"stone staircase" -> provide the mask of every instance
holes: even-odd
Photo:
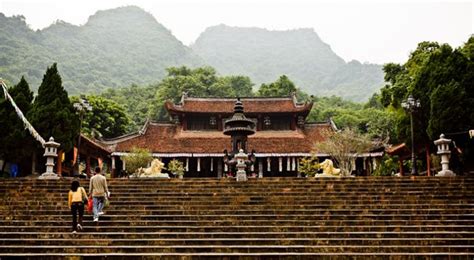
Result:
[[[252,179],[243,183],[238,183],[231,179],[137,180],[118,179],[108,180],[112,195],[111,204],[98,223],[92,222],[92,215],[85,214],[83,231],[75,235],[71,233],[71,217],[67,205],[67,195],[71,180],[46,180],[30,179],[0,180],[0,258],[16,256],[33,259],[81,256],[86,257],[100,257],[109,259],[129,257],[151,258],[155,257],[174,258],[273,258],[277,259],[312,258],[319,256],[341,258],[419,258],[423,256],[438,258],[450,257],[472,259],[474,252],[474,177],[441,178],[437,177],[396,178],[388,177],[369,177],[337,179],[276,178]],[[87,188],[88,182],[84,180],[81,184]]]

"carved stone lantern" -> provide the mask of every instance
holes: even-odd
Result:
[[[434,143],[437,147],[438,149],[437,154],[441,156],[441,160],[442,170],[437,173],[436,176],[455,176],[455,173],[450,170],[449,169],[449,160],[451,152],[449,146],[452,141],[451,139],[446,139],[444,134],[440,134],[440,139],[434,141]]]
[[[59,179],[59,176],[55,173],[53,172],[54,166],[55,165],[54,160],[57,156],[57,149],[60,145],[59,143],[55,142],[53,137],[50,137],[49,141],[44,144],[45,150],[45,152],[43,156],[46,157],[46,172],[42,174],[39,178],[42,179]]]

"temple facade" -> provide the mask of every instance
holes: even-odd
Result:
[[[164,105],[171,119],[167,122],[147,122],[139,132],[103,141],[102,142],[111,152],[111,166],[114,177],[127,168],[121,158],[128,155],[134,147],[144,148],[152,152],[153,157],[159,158],[166,164],[173,159],[177,159],[183,162],[185,167],[184,177],[222,177],[229,173],[229,168],[223,163],[224,149],[230,150],[232,146],[230,138],[222,133],[225,120],[231,118],[234,111],[235,98],[196,98],[183,95],[179,103],[168,102]],[[255,152],[256,161],[250,170],[250,174],[259,177],[269,177],[298,176],[298,163],[301,158],[310,156],[313,151],[320,159],[328,155],[314,151],[314,143],[324,141],[324,131],[335,131],[336,127],[332,121],[320,123],[306,123],[306,119],[314,103],[298,103],[294,95],[288,97],[268,98],[253,97],[249,98],[241,98],[245,116],[255,122],[256,133],[248,137],[247,150]],[[360,169],[367,168],[367,157],[381,157],[381,153],[366,154],[361,162]]]

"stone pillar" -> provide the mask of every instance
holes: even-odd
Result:
[[[287,157],[287,168],[286,166],[288,173],[291,169],[291,158],[289,157]]]
[[[279,168],[279,172],[282,172],[283,168],[282,166],[282,162],[283,160],[282,159],[284,158],[280,157],[278,158]]]
[[[189,170],[189,158],[186,158],[185,169],[186,172],[190,171]]]
[[[435,141],[434,142],[438,149],[437,154],[441,156],[441,160],[442,170],[435,175],[438,176],[455,176],[455,172],[454,174],[450,169],[449,171],[449,159],[451,152],[449,146],[449,144],[453,141],[450,139],[446,139],[444,135],[445,134],[441,134],[439,139]]]
[[[55,142],[53,137],[50,137],[49,141],[44,144],[45,149],[44,158],[45,156],[47,161],[46,164],[46,172],[42,174],[39,178],[42,179],[59,179],[59,176],[53,171],[54,167],[54,160],[57,156],[57,149],[60,145],[59,143]]]
[[[261,157],[259,160],[258,158],[258,166],[259,164],[258,172],[258,176],[259,178],[263,178],[263,162]]]
[[[210,163],[210,172],[213,172],[213,166],[214,162],[212,157],[211,156]]]
[[[296,159],[294,156],[292,159],[292,166],[291,170],[294,171],[296,170]]]
[[[201,159],[199,156],[197,159],[197,172],[200,172],[201,170],[201,166],[200,168],[201,164]]]
[[[270,172],[271,170],[271,158],[269,157],[267,157],[267,171]]]

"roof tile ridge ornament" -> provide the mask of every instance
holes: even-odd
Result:
[[[290,96],[292,99],[295,107],[299,106],[298,105],[298,102],[296,94],[296,91],[292,91],[290,94]]]
[[[139,131],[138,134],[140,135],[144,135],[146,132],[150,123],[150,118],[149,120],[148,116],[143,126]]]
[[[183,91],[182,94],[180,103],[184,106],[185,99],[189,98],[188,97],[188,93],[187,91]]]
[[[330,118],[329,116],[328,121],[328,122],[333,130],[335,131],[339,131],[339,130],[336,125],[331,116]]]

